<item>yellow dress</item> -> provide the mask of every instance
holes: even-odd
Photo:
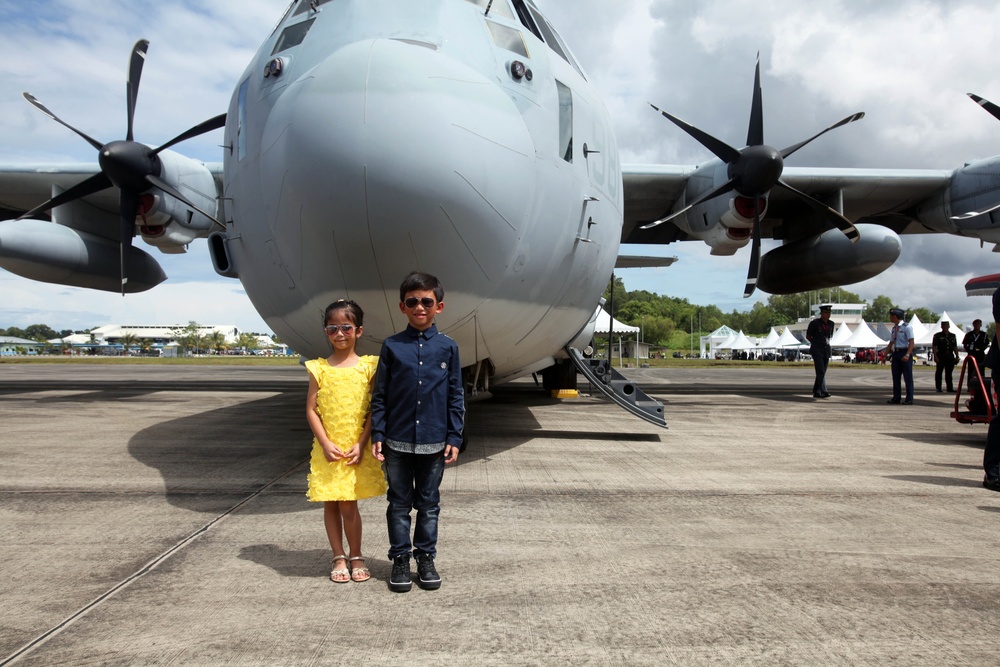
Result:
[[[317,410],[330,440],[346,452],[360,437],[368,414],[371,395],[370,385],[377,368],[378,356],[361,356],[356,366],[349,368],[331,367],[325,358],[308,361],[305,366],[318,385]],[[370,442],[363,443],[361,460],[358,464],[348,465],[340,460],[328,462],[319,441],[314,437],[311,455],[307,495],[308,500],[317,502],[361,499],[385,494],[387,488],[380,462],[371,455]]]

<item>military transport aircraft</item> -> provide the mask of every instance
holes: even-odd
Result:
[[[764,144],[759,63],[752,92],[747,146],[739,150],[663,110],[661,114],[716,156],[699,166],[622,166],[608,113],[572,52],[532,0],[294,0],[238,81],[227,111],[154,148],[136,141],[135,110],[148,43],[140,39],[129,58],[124,139],[98,140],[73,126],[57,102],[23,94],[27,102],[95,147],[96,165],[0,165],[0,266],[28,279],[125,293],[147,290],[166,278],[156,259],[132,243],[136,235],[166,254],[183,252],[195,239],[206,238],[216,272],[240,280],[255,307],[275,333],[302,355],[326,354],[320,314],[328,302],[347,295],[366,305],[366,351],[405,323],[396,305],[398,280],[412,268],[439,274],[449,291],[438,325],[459,343],[469,394],[485,393],[491,384],[543,370],[554,384],[573,382],[574,365],[627,410],[663,424],[662,408],[605,364],[586,358],[600,297],[615,266],[661,265],[670,261],[619,255],[619,244],[702,240],[721,256],[751,245],[747,289],[786,293],[857,282],[881,273],[900,255],[900,232],[948,232],[1000,243],[996,158],[947,171],[784,168],[784,160],[815,138],[862,117],[857,113],[782,151]],[[186,139],[224,127],[222,164],[205,164],[173,150]],[[783,245],[760,256],[760,237],[780,239]]]

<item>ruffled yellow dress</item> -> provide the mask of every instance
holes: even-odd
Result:
[[[364,429],[365,420],[368,414],[371,395],[370,385],[377,368],[378,356],[367,355],[360,358],[356,366],[348,368],[331,367],[325,358],[308,361],[305,366],[318,385],[317,408],[329,439],[346,452],[357,441]],[[387,488],[380,462],[372,455],[369,441],[363,444],[361,461],[353,466],[341,461],[328,462],[318,441],[314,437],[310,463],[307,499],[314,502],[356,500],[385,494]]]

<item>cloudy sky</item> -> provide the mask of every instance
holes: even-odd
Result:
[[[1000,39],[1000,4],[984,1],[883,0],[877,3],[725,0],[539,0],[542,7],[604,96],[616,128],[624,163],[697,164],[712,157],[699,145],[648,107],[650,101],[738,148],[745,141],[756,53],[761,57],[766,142],[780,148],[801,140],[855,111],[866,111],[866,119],[823,137],[789,158],[789,166],[952,169],[966,161],[1000,153],[1000,124],[964,96],[972,91],[1000,103],[1000,69],[993,49]],[[0,101],[0,163],[94,162],[96,155],[90,145],[28,106],[19,92],[30,91],[63,119],[103,142],[125,136],[125,69],[131,47],[139,37],[151,40],[136,113],[136,139],[155,145],[226,109],[235,82],[288,4],[283,0],[179,0],[171,2],[124,0],[0,0],[0,57],[8,66]],[[203,243],[196,243],[186,256],[162,258],[170,280],[146,293],[127,297],[31,282],[0,270],[0,327],[45,323],[58,328],[84,328],[109,323],[231,323],[248,330],[267,330],[237,282],[215,275]],[[924,306],[964,323],[989,314],[988,298],[964,296],[964,282],[972,276],[1000,272],[1000,257],[974,240],[937,235],[904,237],[904,253],[896,265],[877,278],[847,288],[869,299],[884,293],[901,306]],[[742,300],[748,249],[730,258],[711,257],[704,243],[682,243],[655,249],[628,247],[626,251],[679,256],[681,261],[667,269],[622,271],[627,289],[644,289],[730,310],[751,308],[753,300]],[[221,131],[182,144],[183,153],[208,161],[221,161]]]

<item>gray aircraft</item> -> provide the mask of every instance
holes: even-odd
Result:
[[[602,293],[615,266],[665,265],[671,260],[621,256],[619,243],[659,244],[700,239],[722,256],[751,245],[747,290],[788,293],[858,282],[886,270],[900,254],[900,233],[946,232],[1000,243],[998,157],[949,171],[784,168],[783,161],[814,138],[863,116],[857,113],[782,151],[764,144],[759,65],[755,79],[746,147],[738,150],[666,112],[660,112],[717,156],[699,166],[622,166],[608,112],[568,47],[532,0],[294,0],[237,83],[228,110],[155,148],[136,141],[133,120],[148,42],[137,42],[128,65],[125,139],[104,143],[78,130],[26,92],[28,102],[90,143],[99,152],[97,165],[0,165],[0,266],[29,279],[125,293],[147,290],[166,278],[156,259],[132,243],[136,235],[165,254],[184,252],[190,242],[205,237],[217,273],[240,280],[257,311],[282,340],[304,356],[324,355],[328,345],[320,324],[322,309],[335,298],[352,297],[366,308],[364,349],[373,353],[381,340],[405,324],[397,306],[399,280],[413,268],[436,273],[448,290],[439,326],[459,343],[469,394],[485,393],[493,384],[542,370],[551,385],[571,385],[576,367],[625,408],[660,424],[663,408],[601,362],[586,358]],[[223,163],[203,164],[171,149],[184,140],[224,127]],[[783,245],[761,256],[760,237],[782,239]]]

